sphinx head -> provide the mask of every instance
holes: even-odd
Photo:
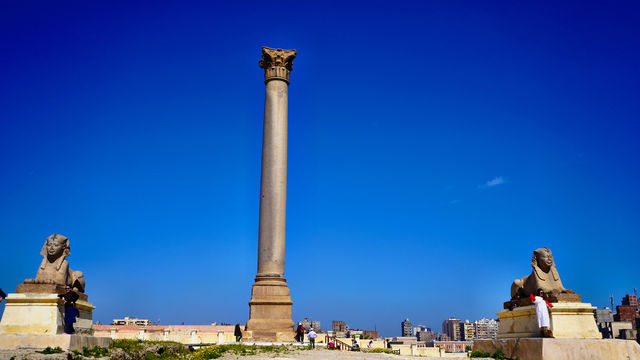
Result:
[[[46,239],[43,249],[41,253],[42,255],[47,257],[49,261],[54,261],[62,256],[67,257],[70,253],[69,239],[67,237],[57,234],[53,234]]]
[[[534,250],[532,260],[532,266],[540,268],[543,272],[549,272],[554,264],[553,256],[550,249],[546,248],[539,248]]]

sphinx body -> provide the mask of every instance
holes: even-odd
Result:
[[[531,263],[533,270],[530,274],[522,278],[514,280],[511,289],[511,299],[514,300],[525,298],[529,298],[530,294],[536,294],[538,289],[542,289],[548,295],[557,295],[561,293],[573,293],[573,291],[564,288],[556,268],[550,248],[541,248],[534,250]]]
[[[82,271],[74,271],[70,269],[66,257],[70,255],[70,247],[68,238],[58,234],[53,234],[47,238],[41,252],[43,259],[36,275],[35,279],[26,279],[24,284],[52,284],[64,286],[69,285],[76,291],[80,292],[84,292],[85,288],[85,281]]]

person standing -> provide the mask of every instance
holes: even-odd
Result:
[[[305,329],[301,322],[299,322],[297,327],[296,330],[296,340],[303,344],[304,341],[304,335]]]
[[[317,334],[312,327],[308,333],[308,336],[310,344],[310,349],[315,349],[315,340],[317,336]]]
[[[554,306],[546,300],[544,291],[540,287],[536,292],[537,295],[530,294],[531,301],[535,304],[537,318],[538,324],[540,329],[541,337],[550,338],[554,338],[554,337],[550,328],[550,317],[548,309],[552,308]]]
[[[65,288],[65,293],[57,296],[64,300],[64,322],[65,328],[64,332],[67,334],[71,334],[75,333],[73,325],[76,321],[76,316],[78,315],[78,311],[75,305],[79,297],[78,294],[71,290],[73,289],[68,284]]]
[[[235,326],[234,334],[236,338],[236,342],[239,342],[241,340],[242,336],[242,331],[238,322]]]

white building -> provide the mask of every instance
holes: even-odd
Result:
[[[112,325],[125,325],[132,326],[130,325],[141,326],[147,326],[151,325],[151,321],[147,319],[141,319],[135,318],[125,317],[122,319],[113,319],[112,321]]]
[[[484,318],[474,322],[475,334],[475,339],[496,339],[497,337],[499,326],[499,322],[493,319],[488,319]]]

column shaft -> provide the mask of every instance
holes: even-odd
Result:
[[[258,277],[282,277],[284,273],[285,250],[286,213],[287,159],[287,131],[288,85],[284,80],[274,79],[266,82],[266,88],[262,158],[260,203],[259,228]]]

